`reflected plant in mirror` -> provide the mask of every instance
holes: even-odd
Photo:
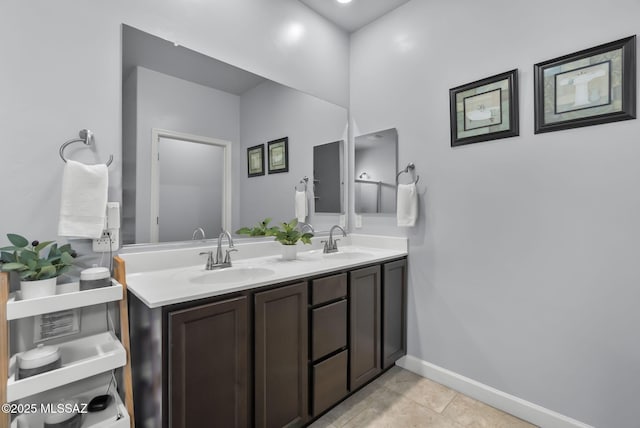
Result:
[[[277,230],[277,227],[268,227],[272,219],[271,218],[267,218],[257,223],[255,227],[242,227],[234,232],[237,234],[242,235],[246,235],[252,237],[258,237],[271,236],[271,234]]]
[[[359,214],[393,214],[396,210],[396,184],[395,180],[397,169],[397,131],[394,127],[389,129],[355,137],[354,160],[354,177],[355,212]]]
[[[297,219],[293,219],[288,222],[283,222],[278,226],[269,227],[271,220],[270,218],[266,218],[253,227],[243,227],[237,230],[236,233],[242,235],[247,235],[251,237],[264,236],[268,237],[273,236],[277,242],[279,242],[284,245],[295,245],[299,240],[305,244],[311,244],[311,239],[314,235],[309,232],[305,232],[300,228],[298,227],[299,223]]]

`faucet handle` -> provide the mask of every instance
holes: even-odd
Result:
[[[211,270],[214,264],[213,256],[213,252],[211,249],[210,251],[202,252],[199,253],[199,255],[207,255],[208,257],[205,269],[210,270]]]
[[[228,264],[226,263],[231,264],[230,255],[231,252],[236,252],[239,250],[235,248],[230,248],[226,250],[225,258],[223,263]]]
[[[340,238],[338,238],[333,240],[333,249],[337,250],[338,246],[337,244],[339,240],[340,242]]]

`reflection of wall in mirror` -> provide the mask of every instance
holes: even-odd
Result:
[[[123,99],[129,99],[132,106],[123,105],[123,153],[130,152],[135,147],[134,162],[128,160],[123,163],[123,177],[135,176],[135,187],[123,191],[123,243],[139,243],[150,242],[150,209],[151,129],[157,128],[221,139],[233,142],[239,142],[239,96],[200,85],[137,66],[137,70],[125,79]],[[127,92],[136,93],[132,100]],[[126,131],[133,126],[136,132]],[[133,109],[134,114],[125,114]]]
[[[252,225],[268,216],[275,222],[294,219],[294,206],[295,186],[303,176],[313,177],[313,146],[343,139],[347,120],[347,109],[271,81],[266,81],[243,93],[240,97],[240,118],[242,150],[246,152],[246,148],[285,136],[288,136],[288,173],[270,174],[256,179],[247,177],[246,173],[241,174],[240,211],[240,225]],[[316,231],[327,230],[332,225],[338,223],[338,215],[327,215],[321,219],[314,211],[313,194],[310,190],[308,194],[309,219]]]

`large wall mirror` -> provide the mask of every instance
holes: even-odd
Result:
[[[202,227],[207,238],[215,238],[224,228],[232,232],[270,216],[274,222],[294,219],[295,187],[302,177],[314,175],[314,147],[347,139],[347,112],[345,108],[277,83],[129,26],[122,25],[122,72],[123,209],[122,238],[124,244],[191,240],[196,230]],[[262,144],[272,140],[288,137],[288,172],[249,177],[247,169],[247,148]],[[319,232],[338,222],[345,203],[346,192],[340,190],[339,209],[318,207],[310,199],[308,220]],[[341,172],[344,159],[344,144],[338,162]],[[335,168],[334,158],[326,168]],[[158,132],[168,134],[159,139]]]
[[[355,178],[354,188],[355,212],[359,214],[391,214],[396,212],[396,189],[397,155],[397,144],[398,138],[396,128],[355,136],[354,172]]]

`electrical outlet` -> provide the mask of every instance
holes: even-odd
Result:
[[[358,228],[362,228],[362,215],[357,214],[353,217],[355,217],[355,227]]]
[[[117,251],[119,247],[119,229],[104,229],[101,237],[93,240],[93,252],[104,252]]]

